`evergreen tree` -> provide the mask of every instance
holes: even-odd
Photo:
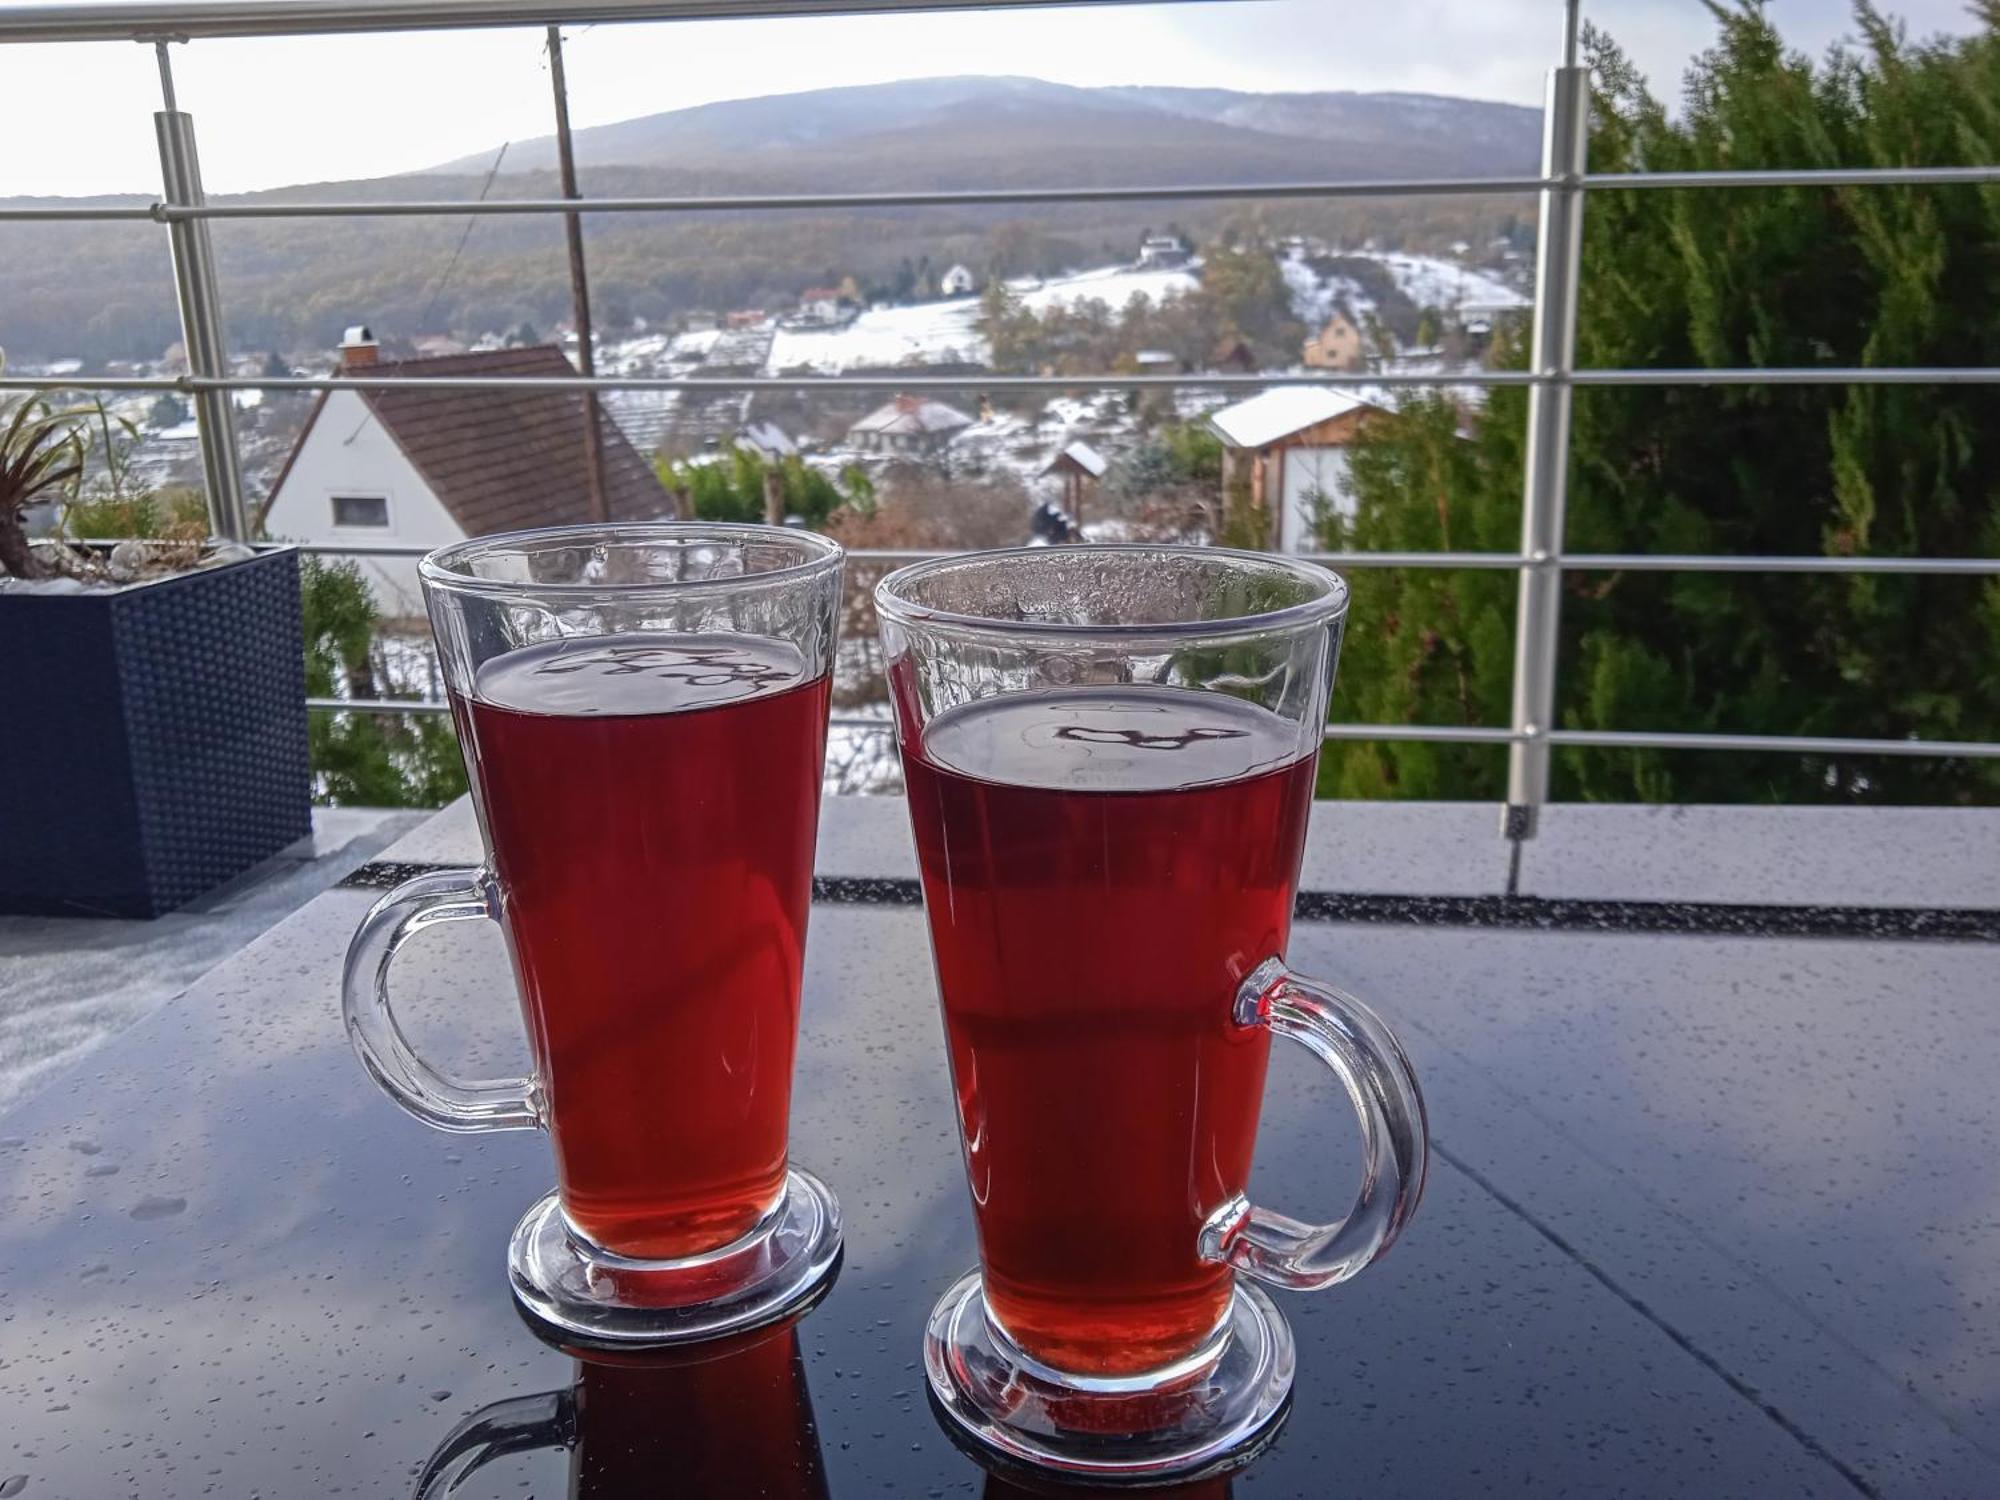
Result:
[[[342,805],[433,807],[454,799],[468,788],[462,760],[449,717],[434,714],[406,715],[347,712],[314,712],[309,719],[309,744],[317,801]],[[301,560],[303,629],[308,697],[336,696],[343,682],[355,696],[373,696],[375,678],[372,657],[376,612],[368,586],[352,561]]]
[[[2000,363],[2000,193],[1990,188],[1873,187],[1594,192],[1586,212],[1578,361],[1583,367],[1982,366]],[[1975,556],[2000,550],[2000,390],[1989,386],[1586,388],[1577,393],[1566,547],[1575,552]],[[1685,572],[1567,576],[1558,689],[1563,724],[1576,728],[1733,731],[1873,738],[2000,739],[2000,581]],[[1786,49],[1759,0],[1714,8],[1720,37],[1688,75],[1683,116],[1672,120],[1609,39],[1593,34],[1592,171],[1978,164],[2000,159],[2000,2],[1977,7],[1984,28],[1968,38],[1914,44],[1866,2],[1855,9],[1861,45],[1817,63]],[[1510,690],[1513,575],[1359,571],[1338,715],[1374,721],[1505,724]],[[1335,545],[1510,550],[1518,544],[1525,396],[1500,390],[1466,437],[1442,400],[1418,400],[1373,428],[1352,453],[1353,520],[1330,528]],[[1594,750],[1557,754],[1556,795],[1597,799],[1990,801],[2000,797],[2000,764],[1892,757],[1843,758]],[[1505,755],[1483,749],[1389,744],[1330,747],[1325,784],[1343,794],[1499,797]],[[1503,340],[1495,359],[1520,367],[1520,343]]]
[[[761,523],[765,517],[764,477],[771,465],[752,449],[733,445],[722,457],[704,462],[659,462],[659,478],[670,491],[687,493],[697,519],[735,523]],[[837,509],[851,501],[872,506],[873,489],[864,472],[852,465],[842,473],[840,485],[796,455],[788,455],[777,462],[785,514],[801,518],[808,526],[818,526]]]

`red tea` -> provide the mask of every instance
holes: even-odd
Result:
[[[905,765],[990,1311],[1023,1350],[1062,1371],[1106,1375],[1149,1371],[1198,1349],[1226,1312],[1232,1273],[1197,1254],[1203,1222],[1247,1187],[1268,1055],[1268,1031],[1234,1025],[1231,1005],[1242,977],[1286,945],[1317,757],[1299,753],[1297,726],[1237,698],[1167,688],[1113,687],[1018,694],[950,710],[930,723]]]
[[[794,647],[761,637],[628,634],[557,641],[491,659],[478,672],[471,700],[453,703],[503,898],[503,913],[552,1134],[564,1209],[574,1226],[602,1247],[636,1258],[674,1258],[713,1249],[747,1233],[780,1199],[787,1166],[788,1111],[829,697],[828,677],[809,678]]]

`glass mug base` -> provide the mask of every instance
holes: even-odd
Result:
[[[958,1279],[935,1306],[925,1332],[925,1363],[931,1394],[954,1438],[1002,1459],[1096,1483],[1150,1483],[1218,1474],[1245,1464],[1275,1435],[1287,1414],[1296,1365],[1290,1329],[1269,1297],[1253,1286],[1237,1284],[1210,1363],[1170,1367],[1151,1380],[1073,1381],[1026,1356],[993,1327],[979,1274],[976,1269]]]
[[[577,1233],[562,1211],[554,1190],[534,1205],[513,1232],[508,1251],[509,1284],[524,1313],[548,1327],[604,1344],[663,1345],[710,1339],[772,1323],[810,1302],[836,1271],[842,1250],[841,1210],[832,1192],[815,1176],[795,1166],[788,1171],[783,1197],[763,1223],[744,1237],[706,1254],[673,1260],[642,1260],[619,1256]]]

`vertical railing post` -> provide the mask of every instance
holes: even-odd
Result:
[[[588,378],[596,375],[593,322],[588,285],[581,213],[564,213],[567,251],[572,293],[572,318],[578,339],[580,372]],[[550,63],[561,188],[565,200],[580,200],[569,113],[565,63],[560,25],[547,26],[546,45]],[[610,520],[604,457],[601,406],[595,387],[583,393],[585,478],[591,518],[600,523]]]
[[[184,347],[190,376],[219,379],[228,373],[208,224],[205,220],[175,217],[168,220]],[[198,428],[211,529],[215,535],[239,541],[248,540],[251,528],[239,469],[230,392],[195,386],[191,397]],[[191,115],[177,110],[166,42],[157,42],[164,107],[155,117],[163,180],[163,203],[169,208],[196,208],[205,203]]]
[[[1570,441],[1584,192],[1581,181],[1587,162],[1589,89],[1587,69],[1576,65],[1573,7],[1565,65],[1551,71],[1545,114],[1543,174],[1549,181],[1541,191],[1531,366],[1539,381],[1529,389],[1512,713],[1508,790],[1501,831],[1516,842],[1532,837],[1549,789],[1550,747],[1546,737],[1554,715]]]

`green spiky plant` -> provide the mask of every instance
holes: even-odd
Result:
[[[0,570],[26,580],[48,576],[49,568],[35,554],[26,535],[26,512],[33,504],[73,497],[83,473],[87,445],[85,411],[57,407],[43,397],[29,395],[0,406]]]

